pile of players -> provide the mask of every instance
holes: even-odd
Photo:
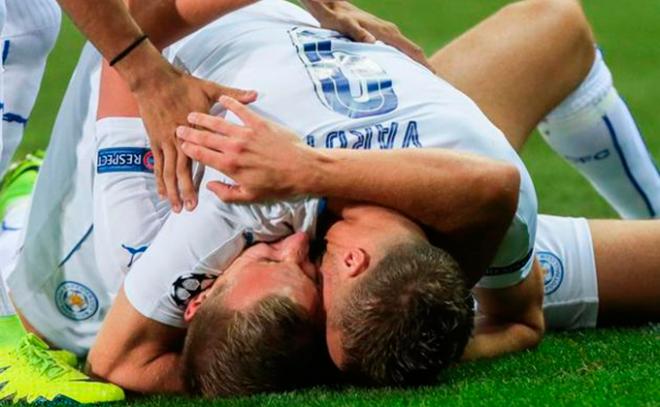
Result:
[[[660,223],[653,219],[660,208],[660,177],[628,108],[618,93],[577,0],[528,0],[507,6],[426,59],[395,27],[345,2],[303,1],[308,11],[282,0],[220,4],[179,1],[171,31],[152,22],[147,31],[177,72],[192,83],[231,85],[213,108],[210,114],[192,111],[165,143],[150,135],[162,122],[127,74],[110,67],[90,44],[84,49],[61,106],[44,162],[36,156],[6,174],[0,193],[2,207],[0,313],[0,399],[15,401],[71,400],[94,403],[124,399],[123,389],[140,393],[183,392],[215,397],[294,389],[330,380],[369,385],[412,385],[434,382],[442,371],[456,361],[497,356],[537,346],[546,329],[592,328],[602,324],[658,321]],[[536,127],[553,151],[570,161],[625,220],[591,220],[538,215],[534,185],[518,153]],[[139,49],[154,46],[141,36],[123,52],[110,62],[141,64]],[[11,69],[13,42],[5,42],[5,82]],[[161,96],[155,104],[181,110],[180,101]],[[86,373],[75,370],[76,357],[87,355]],[[149,6],[130,5],[135,16],[145,18]],[[179,15],[187,13],[214,19],[192,23]],[[5,109],[22,93],[6,90]],[[5,111],[4,129],[21,123]],[[44,65],[39,70],[27,79],[37,84]]]

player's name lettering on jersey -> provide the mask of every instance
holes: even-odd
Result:
[[[318,138],[314,135],[308,135],[305,142],[312,147],[339,148],[362,149],[390,149],[399,148],[422,147],[419,136],[418,125],[416,121],[410,121],[402,123],[393,120],[392,122],[376,124],[368,127],[345,130],[340,130],[332,131]]]
[[[108,148],[99,150],[97,160],[97,173],[120,172],[153,172],[154,160],[151,150],[146,148],[130,147],[120,147],[118,148]]]

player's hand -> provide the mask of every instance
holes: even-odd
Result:
[[[217,99],[222,95],[231,95],[242,103],[252,103],[256,98],[256,93],[252,91],[244,91],[221,86],[211,82],[196,78],[170,66],[160,71],[134,91],[150,140],[155,162],[154,169],[159,194],[169,200],[175,213],[180,211],[184,205],[187,210],[193,210],[197,203],[197,190],[193,182],[190,159],[180,151],[180,146],[175,135],[177,126],[186,123],[189,112],[199,111],[208,112]]]
[[[310,178],[309,169],[313,168],[316,155],[315,150],[302,143],[297,136],[285,128],[271,121],[264,119],[236,100],[227,96],[220,98],[220,103],[239,118],[244,125],[233,124],[223,118],[199,113],[190,114],[189,121],[193,127],[179,127],[177,134],[182,141],[181,148],[187,156],[222,172],[236,181],[236,186],[216,181],[209,182],[207,187],[225,202],[255,202],[298,195],[301,191],[300,187]]]
[[[349,37],[355,41],[369,43],[373,43],[378,40],[396,48],[427,68],[433,71],[421,47],[403,35],[395,24],[381,19],[355,6],[347,1],[341,1],[301,0],[308,10],[320,23],[322,27],[337,31]]]

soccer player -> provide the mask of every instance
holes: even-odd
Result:
[[[176,292],[176,295],[170,297],[170,285],[166,284],[168,287],[158,295],[162,295],[162,297],[165,302],[172,301],[176,304],[176,301],[179,300],[185,304],[186,300],[190,299],[190,292],[186,293],[185,290],[182,293]],[[172,282],[177,284],[174,285],[175,288],[179,286],[190,286],[194,290],[197,286],[193,280],[196,280],[193,278],[183,278],[179,279],[179,277],[187,277],[187,273],[186,275],[177,276],[176,280]],[[372,139],[370,140],[381,142],[386,146],[388,145],[393,136],[390,134],[383,133],[382,135],[379,133],[375,133],[373,129],[371,129]],[[163,318],[169,318],[173,317],[176,318],[180,318],[180,311],[176,311],[172,312],[173,307],[163,307],[164,311],[163,314]],[[254,233],[254,231],[246,230],[251,233],[246,233],[245,235],[241,234],[238,241],[241,244],[243,244],[256,236],[260,237],[258,233]],[[266,208],[266,212],[260,212],[265,214],[263,218],[257,220],[270,220],[279,216],[277,211],[278,207],[276,206],[273,206],[274,211],[270,212]],[[213,258],[217,255],[221,257],[220,251],[216,252],[206,252],[207,256],[205,259],[210,261],[208,262],[225,261],[221,258]],[[257,230],[265,235],[266,235],[273,230],[267,230],[268,226],[264,229],[262,228],[263,226],[259,224],[255,224],[254,226]],[[410,132],[406,132],[408,135],[409,142],[413,145],[415,140],[415,134],[412,126]],[[171,354],[175,352],[171,352],[170,354],[166,355],[166,357],[159,360],[160,361],[170,362],[174,362],[175,355]],[[342,141],[342,136],[339,134],[334,134],[331,139],[335,144],[335,142],[341,145]],[[133,321],[138,320],[142,317],[133,311],[133,315],[128,313],[124,315],[132,315],[128,320],[132,322]],[[369,129],[364,129],[363,132],[357,131],[358,134],[362,134],[364,137],[363,141],[366,142]],[[204,264],[201,264],[202,268],[205,272],[211,272],[214,268]],[[95,360],[100,369],[102,369],[103,365],[103,360],[98,359],[98,353]],[[116,373],[118,378],[121,372],[126,374],[127,370],[118,370],[115,372],[104,372],[107,374]],[[72,245],[71,247],[73,248],[77,247],[82,250],[85,245],[84,241],[79,245]],[[67,259],[69,261],[75,257],[82,252],[79,250],[73,253],[71,258]],[[146,332],[150,326],[152,328],[156,325],[149,325],[149,323],[146,323],[144,332]],[[291,121],[299,119],[305,119],[298,116],[287,119]],[[240,214],[241,209],[237,209],[238,217],[233,219],[243,220],[240,218],[241,212]],[[295,226],[295,222],[299,222],[303,220],[300,219],[293,219],[291,224]],[[282,222],[285,227],[280,229],[288,230],[292,229],[286,225],[286,223]],[[158,268],[161,270],[166,269],[171,264],[164,264],[162,268]],[[137,265],[141,264],[146,259],[143,257],[138,261]],[[575,75],[576,77],[576,82],[580,83],[578,82],[583,79],[578,77],[580,75]],[[487,167],[490,168],[497,169],[497,168],[501,169],[501,166],[494,165],[493,167]],[[142,284],[146,289],[151,287],[146,287],[148,284],[152,284],[152,280],[147,284]],[[489,164],[488,160],[480,161],[480,163],[485,164]],[[334,105],[337,109],[341,109],[341,102],[340,104]],[[146,375],[142,375],[142,377],[136,377],[139,379],[144,379],[148,377]],[[282,208],[284,210],[288,210],[285,205],[283,205],[278,208]],[[150,306],[154,306],[158,307],[158,303],[154,302]],[[206,251],[202,248],[197,254],[205,252]],[[234,250],[236,248],[232,246],[233,242],[228,246]],[[130,364],[121,367],[128,369],[130,366]],[[196,234],[202,229],[195,228]],[[130,222],[124,222],[122,226],[132,223]],[[150,255],[148,254],[151,253],[151,249],[147,251],[146,255]],[[104,160],[103,162],[104,166],[109,162]],[[106,331],[116,333],[116,330],[110,330]],[[121,322],[126,322],[127,318],[124,316],[124,320]],[[160,335],[155,335],[162,338],[166,336]],[[135,378],[139,373],[133,373]],[[117,163],[121,159],[117,156]],[[197,253],[190,253],[191,257]],[[254,213],[248,214],[254,217]],[[204,224],[204,226],[208,226],[208,222]],[[167,234],[162,234],[162,236],[167,236]],[[133,355],[138,352],[133,353],[128,353]],[[229,222],[233,221],[230,217]],[[357,137],[356,133],[352,135]],[[171,234],[173,232],[169,231],[167,232]],[[176,347],[176,344],[171,344],[175,347]],[[113,160],[108,163],[112,164]],[[399,135],[401,136],[404,134],[400,133]],[[116,313],[116,315],[120,315],[120,313]],[[278,213],[283,214],[283,211]],[[380,49],[384,52],[386,50]],[[196,238],[198,236],[191,236]],[[591,45],[589,42],[589,48]],[[344,98],[347,95],[343,95]],[[380,130],[377,127],[376,130]],[[245,241],[241,241],[242,238]],[[120,295],[120,301],[121,299],[121,293]],[[134,336],[135,339],[138,336]],[[152,339],[155,336],[151,336]],[[160,368],[163,368],[162,364]],[[344,101],[343,99],[339,101]],[[590,50],[593,52],[593,49]],[[343,136],[346,137],[346,134]],[[284,214],[285,216],[289,215]],[[184,47],[182,50],[186,48]],[[589,63],[592,61],[588,61]],[[373,70],[369,72],[373,72]],[[380,138],[376,136],[380,136]],[[202,281],[204,280],[202,277]],[[125,298],[123,301],[125,302]],[[266,84],[263,85],[266,86]],[[327,135],[330,136],[330,134]]]
[[[553,147],[566,155],[569,150],[591,155],[592,159],[573,160],[622,215],[628,217],[653,217],[658,194],[658,175],[629,112],[612,85],[611,76],[598,51],[595,60],[591,32],[578,4],[567,2],[526,2],[508,7],[486,22],[437,54],[432,60],[435,70],[476,100],[487,115],[504,131],[515,146],[519,146],[529,133],[553,106],[560,105],[544,122],[545,135]],[[254,122],[241,129],[221,124],[210,128],[221,133],[221,137],[206,137],[204,143],[222,152],[222,157],[216,154],[202,161],[221,169],[239,183],[239,187],[216,184],[212,187],[222,197],[231,201],[287,193],[305,193],[303,183],[292,187],[291,180],[300,179],[293,171],[295,160],[279,155],[281,162],[287,163],[285,176],[278,177],[272,166],[261,175],[255,168],[276,162],[257,159],[259,150],[249,138]],[[385,360],[381,359],[373,364],[370,371],[363,355],[373,355],[378,344],[368,340],[360,342],[356,338],[381,338],[369,333],[373,324],[362,323],[369,315],[356,316],[358,311],[343,319],[339,316],[334,331],[350,330],[352,355],[347,362],[339,339],[334,362],[373,378],[384,371]],[[546,89],[547,77],[556,80],[558,74],[565,74],[571,70],[575,73],[569,76],[577,88],[565,101],[558,88]],[[552,61],[540,56],[546,52],[527,42],[535,33],[545,40],[564,44]],[[507,342],[509,351],[532,345],[538,340],[539,325],[527,324],[526,341]],[[542,24],[521,28],[511,21],[523,21],[533,15],[547,15]],[[509,41],[482,48],[493,31]],[[325,299],[327,309],[333,310],[332,302],[347,301],[345,289],[334,300]],[[274,128],[258,122],[259,139],[263,140],[265,131]],[[317,182],[309,191],[332,194],[332,188],[325,190]],[[363,175],[352,180],[357,190],[367,176]],[[404,335],[400,335],[382,347],[391,349]],[[511,75],[511,61],[516,61],[516,57],[521,58],[516,66],[517,75]],[[354,301],[351,306],[341,303],[347,313],[359,308]],[[344,238],[357,235],[356,229],[346,229]],[[337,282],[337,291],[349,284],[350,280]],[[283,147],[270,139],[271,145],[279,145],[275,153],[282,154]],[[382,319],[394,311],[390,308],[383,310]],[[548,30],[549,26],[563,26],[564,30]],[[244,152],[245,162],[236,155],[236,151]],[[202,158],[193,148],[192,157]],[[316,179],[314,174],[306,174],[307,179]],[[204,120],[195,119],[194,124],[199,125]],[[493,332],[493,338],[505,332]],[[474,57],[468,60],[462,52]],[[374,300],[366,296],[363,301]],[[511,312],[505,309],[496,313]],[[340,190],[336,183],[334,192]],[[513,324],[519,329],[522,324]]]
[[[78,177],[84,179],[78,185],[83,185],[83,190],[92,187],[84,182],[90,180],[81,163],[76,161],[76,151],[65,146],[74,145],[80,140],[84,129],[88,134],[94,120],[78,127],[72,124],[87,117],[88,112],[96,111],[96,95],[90,92],[96,92],[96,88],[88,86],[94,82],[90,77],[98,78],[98,70],[93,74],[89,63],[85,72],[77,72],[71,86],[62,110],[53,138],[58,140],[54,149],[52,167],[42,179],[43,187],[37,195],[41,197],[43,192],[50,197],[38,200],[45,210],[35,214],[30,223],[37,229],[55,239],[38,249],[41,257],[26,260],[30,267],[37,261],[54,261],[58,268],[71,267],[80,271],[90,266],[90,257],[80,256],[89,260],[79,264],[77,254],[86,253],[85,240],[92,235],[92,231],[86,223],[85,211],[59,211],[63,208],[69,208],[68,204],[72,194],[69,183]],[[359,38],[367,34],[390,42],[409,52],[413,57],[418,52],[417,58],[421,59],[424,55],[399,33],[387,31],[382,27],[387,27],[386,23],[372,16],[360,14],[359,10],[347,4],[342,10],[339,6],[334,7],[333,12],[324,14],[325,24],[339,24],[348,34]],[[60,305],[56,315],[65,319],[76,321],[83,319],[90,323],[96,321],[90,317],[96,313],[98,301],[111,303],[113,293],[99,299],[88,289],[75,284],[59,284],[53,288]],[[190,29],[195,24],[204,23],[194,19],[185,21],[186,24],[156,25],[151,32],[152,38],[157,44],[161,45]],[[138,63],[128,61],[147,60],[153,46],[143,46],[144,50],[136,52],[121,64],[125,71],[137,74],[156,68],[152,66],[142,66]],[[202,4],[196,1],[195,18],[209,19],[220,12],[224,12],[238,5],[235,1],[230,8],[222,2],[210,2]],[[13,307],[7,302],[7,310],[3,312],[2,321],[8,328],[5,332],[14,341],[23,337],[23,331],[18,320],[14,315]],[[55,236],[56,230],[43,226],[54,219],[53,211],[63,216],[66,220],[69,230],[64,236]],[[87,331],[78,332],[73,330],[67,334],[73,337],[79,335],[76,343],[83,342],[83,347],[70,346],[70,348],[84,354],[89,347],[88,340],[94,337]],[[145,20],[145,29],[150,27],[148,19],[154,17],[154,13],[145,11],[143,1],[132,9],[140,16],[139,21]],[[127,268],[140,255],[144,248],[140,246],[134,247],[126,245],[120,249],[131,255]],[[185,16],[188,9],[179,7],[175,10],[166,7],[157,9],[159,16],[172,17],[167,14],[175,11]],[[206,91],[224,89],[214,84],[196,80],[183,74],[187,82],[193,81],[198,85],[206,85]],[[84,53],[83,60],[99,62],[100,57],[88,47]],[[65,250],[71,250],[58,259],[57,246],[49,246],[56,241],[61,241]],[[79,103],[81,99],[72,96],[78,92],[86,92],[91,104]],[[100,279],[102,283],[111,284],[122,280],[122,276],[118,275],[106,281]],[[34,393],[32,386],[25,389],[32,398],[38,398],[40,394]],[[170,208],[162,201],[158,201],[159,208]],[[154,87],[157,91],[161,92],[172,87]],[[130,67],[136,65],[140,68],[138,72],[133,72]],[[52,331],[60,330],[58,324],[52,324]],[[185,92],[195,92],[198,86],[193,86]],[[103,27],[87,27],[93,30],[103,31]],[[46,282],[33,280],[29,282],[38,285]],[[15,399],[21,399],[23,392],[15,394]],[[87,401],[103,401],[103,398],[93,399],[86,398]],[[12,61],[18,61],[14,55],[23,55],[12,52]],[[148,162],[153,169],[153,154]],[[57,182],[51,182],[50,176],[56,177]],[[71,245],[67,242],[71,239],[76,239]],[[46,377],[35,377],[35,379],[49,379]],[[48,320],[49,316],[42,316],[44,320]],[[165,71],[172,68],[167,64]],[[5,387],[8,392],[13,387]],[[95,142],[92,136],[88,141]],[[73,195],[80,193],[78,188]],[[115,293],[117,288],[108,292]],[[181,81],[172,81],[173,85]],[[212,9],[213,13],[204,12]],[[82,154],[87,158],[93,157]],[[45,291],[50,288],[42,287]],[[9,271],[9,266],[4,270]],[[181,75],[180,71],[175,74]],[[214,95],[211,99],[216,100]],[[52,9],[57,12],[57,8]]]
[[[226,123],[220,124],[220,128],[213,128],[218,131],[224,136],[231,135],[237,133],[242,133],[248,140],[251,134],[258,134],[261,141],[267,139],[268,143],[258,152],[268,151],[268,154],[258,156],[258,159],[244,162],[236,161],[229,165],[234,169],[228,169],[214,162],[219,168],[227,170],[230,176],[234,177],[243,170],[244,165],[252,169],[259,166],[256,164],[271,163],[279,163],[286,165],[288,172],[284,173],[292,178],[282,177],[278,177],[278,173],[282,174],[282,169],[278,167],[278,171],[265,171],[259,181],[259,187],[267,189],[270,188],[281,188],[276,191],[276,194],[285,194],[304,190],[303,184],[307,184],[307,180],[318,180],[314,176],[294,170],[302,168],[295,165],[303,157],[299,154],[293,154],[289,156],[282,155],[284,150],[282,143],[274,139],[265,137],[269,130],[274,130],[276,133],[282,129],[272,124],[256,121],[252,121],[248,115],[241,116],[247,125],[246,128],[237,128]],[[547,25],[538,27],[538,30],[533,32],[546,34],[549,26],[555,27],[559,24],[570,22],[572,26],[577,28],[573,31],[552,30],[556,33],[559,33],[558,37],[553,37],[559,45],[563,40],[566,47],[557,50],[558,53],[564,52],[566,57],[565,60],[573,60],[576,64],[563,67],[567,72],[562,71],[569,79],[566,81],[573,84],[571,90],[577,87],[587,78],[584,87],[589,89],[589,83],[591,77],[588,73],[591,66],[602,68],[602,60],[598,59],[594,62],[594,56],[593,41],[590,34],[590,31],[579,8],[573,7],[568,7],[557,10],[545,10],[549,15],[549,19],[545,21]],[[556,93],[548,93],[548,99],[541,98],[542,100],[537,103],[526,104],[526,106],[520,106],[520,113],[509,115],[511,123],[501,123],[508,124],[506,128],[510,129],[513,136],[521,135],[523,129],[528,133],[538,121],[553,107],[552,103],[558,104],[562,98]],[[365,171],[358,171],[357,168],[367,168],[371,171],[380,175],[388,173],[386,167],[381,161],[380,166],[374,162],[372,167],[365,165],[362,167],[355,166],[343,168],[354,174],[361,174],[361,176],[356,178],[351,178],[353,189],[350,190],[356,195],[348,196],[352,198],[360,198],[364,199],[364,191],[374,187],[374,185],[378,185],[374,176],[369,177],[369,172]],[[323,145],[330,146],[336,143],[336,145],[356,145],[360,143],[364,143],[368,136],[368,128],[347,128],[343,134],[338,130],[334,131],[329,131],[323,141]],[[523,6],[519,5],[514,7],[508,8],[495,18],[489,21],[484,25],[487,27],[492,27],[494,21],[502,26],[511,27],[516,26],[511,23],[511,19],[524,17],[529,13],[538,12],[541,5],[545,7],[545,3],[532,2]],[[539,317],[538,312],[531,312],[527,313],[523,312],[523,316],[527,317],[531,316],[530,322],[524,324],[520,323],[515,324],[516,328],[525,327],[528,341],[523,342],[509,343],[508,351],[512,351],[518,349],[531,346],[540,339],[540,332],[542,332],[542,323],[539,322]],[[526,52],[520,53],[520,48],[516,52],[520,55],[524,55],[535,62],[532,66],[536,69],[540,69],[541,75],[538,71],[527,71],[531,74],[533,72],[537,75],[533,78],[543,77],[552,73],[556,76],[558,68],[557,64],[551,64],[550,57],[546,55],[545,58],[537,52]],[[308,60],[306,60],[310,67],[314,67],[314,62],[317,61],[319,70],[326,68],[331,64],[328,57],[331,53],[325,45],[315,48],[304,43],[299,47],[304,50],[312,50]],[[238,138],[239,137],[228,138],[220,136],[216,138],[217,142],[233,150],[223,151],[225,158],[232,156],[235,151],[251,152],[247,149],[244,149],[245,141]],[[160,265],[152,268],[160,271],[180,260],[173,259],[172,257],[164,257],[164,253],[153,254],[154,245],[150,248],[137,266],[139,270],[146,270],[141,267],[146,259],[151,259],[152,255],[160,258]],[[259,107],[267,112],[270,116],[277,117],[288,125],[294,127],[299,126],[300,129],[299,134],[308,134],[317,135],[313,132],[303,126],[305,126],[304,119],[298,116],[294,118],[287,118],[285,113],[283,120],[281,115],[269,112],[267,108]],[[334,194],[338,195],[346,193],[346,187],[352,187],[346,183],[339,185],[333,184],[334,189],[323,190],[330,195]],[[154,318],[170,318],[173,313],[172,308],[164,305],[162,310],[154,310],[152,315],[159,315]],[[354,243],[360,235],[358,226],[351,229],[345,229],[344,238],[344,242],[348,236]],[[234,187],[228,190],[223,196],[226,197],[231,194],[238,195],[247,191],[240,189],[245,186],[241,183],[239,188]],[[379,228],[383,226],[384,220],[388,219],[381,210],[378,217],[372,217],[372,222],[377,220]],[[380,185],[381,189],[390,192],[401,185],[390,183],[384,183]],[[353,260],[358,263],[359,271],[365,270],[365,259],[369,256],[363,256],[362,259],[354,256]],[[353,318],[353,324],[345,321],[343,326],[362,327],[368,327],[371,325],[364,323],[360,324],[354,322],[359,318]],[[358,345],[365,349],[372,351],[377,348],[378,345],[371,342],[367,342],[363,345]],[[396,380],[396,373],[385,372],[385,375],[391,374],[392,375],[380,378],[382,382]],[[397,204],[402,204],[401,199],[395,200],[404,194],[397,194],[392,201],[388,201],[389,206],[395,206]],[[346,100],[339,100],[334,106],[332,99],[327,103],[333,108],[342,108],[342,103]],[[379,341],[382,336],[364,334],[356,333],[356,337],[364,338],[370,336]],[[379,142],[386,144],[390,135],[381,132]],[[205,260],[199,267],[204,271],[214,269]],[[511,296],[511,292],[507,293],[503,290],[500,295],[507,301],[512,301]],[[537,295],[532,290],[528,298],[530,298],[533,304]],[[523,308],[519,307],[511,307],[515,309],[505,311],[520,313]],[[504,97],[504,100],[519,101],[528,99],[513,98],[513,94],[511,98]],[[420,168],[420,172],[424,171],[428,174],[431,167],[428,166],[424,168]],[[130,283],[132,285],[130,275],[125,287],[128,292]],[[338,358],[341,359],[341,348],[336,346],[335,350],[339,354]],[[512,291],[518,290],[523,291],[522,286],[518,284]],[[314,187],[321,188],[320,183],[310,182],[309,185],[314,184]],[[428,208],[428,201],[424,200],[419,200],[420,204],[424,204]],[[137,291],[144,292],[154,287],[152,286],[143,289],[141,288]],[[497,60],[498,66],[505,67],[502,60]],[[593,75],[599,76],[600,69],[595,69]],[[185,248],[181,251],[193,253],[194,250]],[[383,235],[382,229],[377,228],[373,228],[374,231],[379,231],[378,233]],[[319,82],[318,88],[323,89],[323,83],[319,78]],[[527,41],[530,36],[524,37],[520,34],[518,37]],[[204,125],[202,121],[193,120],[195,124]],[[398,339],[408,335],[399,335],[392,341],[397,341]],[[536,82],[532,82],[531,85],[540,85],[540,82],[537,78]],[[502,92],[492,92],[501,98]],[[399,164],[398,169],[399,172],[404,172],[403,168]],[[319,193],[321,190],[309,190],[308,192]],[[389,309],[384,311],[384,313],[391,315],[391,310]],[[327,299],[331,296],[325,295],[326,305],[330,300]],[[493,72],[507,72],[502,68]],[[611,82],[608,88],[606,84],[606,91],[611,91]],[[306,140],[315,141],[319,141],[313,137],[311,137]],[[216,236],[221,232],[215,230],[212,234]],[[361,273],[353,272],[353,276],[360,276]],[[486,41],[475,42],[483,46]],[[242,174],[250,174],[251,170],[246,170]],[[254,191],[250,191],[248,186],[248,194],[254,195]],[[315,49],[318,49],[318,55],[312,54]],[[300,185],[296,185],[297,183],[291,180],[296,180],[301,181]],[[141,300],[137,299],[132,301],[134,305]],[[332,306],[325,306],[329,310],[334,311]],[[241,237],[236,234],[236,239],[240,242]],[[337,181],[347,178],[335,177]],[[305,177],[309,177],[304,182],[300,179]],[[160,238],[154,244],[163,242]],[[208,262],[212,262],[214,258],[208,258]],[[201,252],[206,252],[210,249],[202,249]],[[364,360],[364,358],[355,357],[354,359]],[[391,227],[387,232],[392,235]],[[578,93],[582,93],[583,89],[578,89]],[[534,87],[525,86],[526,90]],[[373,254],[366,249],[362,251]],[[363,309],[359,307],[351,307],[354,309]],[[349,137],[353,137],[354,141],[350,141]],[[356,225],[364,227],[364,223]],[[327,276],[326,274],[326,281],[331,281]],[[164,302],[171,301],[171,298],[163,301]],[[372,380],[380,380],[371,376]],[[446,59],[447,62],[454,62],[449,59]],[[510,125],[516,122],[516,127]],[[570,38],[562,37],[567,34]],[[510,54],[502,54],[505,55],[510,58]],[[483,71],[475,70],[479,73],[483,73]],[[456,177],[458,172],[452,173]],[[475,249],[475,252],[479,253],[479,249]],[[222,189],[222,186],[218,186],[217,189]],[[376,200],[373,194],[371,199]],[[233,246],[236,241],[234,241],[230,244]],[[172,247],[175,245],[171,244],[167,247]],[[348,251],[346,255],[353,254]],[[187,269],[190,267],[182,267],[182,269]],[[497,109],[492,113],[498,113]],[[491,333],[494,335],[503,333]],[[414,343],[415,339],[409,339]],[[555,60],[564,61],[560,58]],[[342,294],[346,295],[345,289]],[[345,153],[347,157],[351,154]],[[529,86],[531,83],[524,83]],[[514,88],[515,90],[520,91],[520,89]],[[375,237],[369,236],[372,240]],[[525,35],[530,34],[525,31]],[[434,201],[438,201],[437,196]],[[167,292],[167,288],[162,291]],[[136,294],[132,294],[134,299]],[[522,114],[526,117],[521,118]],[[537,274],[536,279],[540,278]],[[469,46],[468,49],[474,49]],[[462,72],[457,69],[456,72]],[[522,126],[528,126],[526,129]],[[122,315],[121,312],[116,315]],[[335,345],[337,338],[335,336]],[[321,131],[322,136],[325,134]],[[388,226],[392,225],[391,221]],[[557,58],[556,54],[553,58]],[[489,107],[493,108],[493,104]],[[344,153],[336,153],[340,155]],[[405,157],[404,153],[401,157]],[[275,158],[279,156],[279,160]],[[167,225],[170,224],[169,219]],[[365,247],[357,247],[363,249]],[[357,339],[354,343],[358,343]],[[527,51],[527,48],[522,48]],[[571,54],[571,57],[566,56]],[[534,95],[529,95],[530,98]],[[362,140],[359,139],[362,135]],[[488,188],[483,189],[488,191]],[[384,203],[380,200],[379,203]],[[174,254],[169,255],[174,257]],[[453,73],[457,76],[459,74]],[[252,127],[254,125],[259,127]],[[474,187],[478,190],[480,188]],[[364,219],[364,212],[362,216]],[[196,229],[202,228],[200,226]],[[240,109],[236,106],[233,107]],[[348,279],[346,281],[352,281]],[[450,190],[456,192],[455,190]]]
[[[543,312],[547,330],[591,328],[595,326],[659,320],[660,308],[654,300],[659,294],[660,284],[656,271],[660,258],[652,249],[660,242],[660,229],[657,221],[625,221],[609,220],[599,221],[541,215],[535,250],[545,271]],[[236,344],[235,337],[250,329],[249,316],[253,313],[259,314],[261,309],[249,311],[263,296],[276,295],[261,305],[271,317],[259,325],[276,329],[255,332],[265,340],[258,344],[267,344],[279,334],[309,335],[314,331],[313,320],[319,320],[320,299],[316,288],[314,267],[307,258],[308,242],[306,235],[297,233],[274,244],[257,244],[241,254],[213,284],[206,287],[188,303],[185,320],[191,321],[201,312],[209,312],[209,306],[203,311],[202,304],[218,304],[217,324],[196,327],[215,330],[215,339],[224,346],[218,355],[208,355],[209,343],[187,343],[196,351],[190,365],[184,365],[184,374],[191,374],[188,380],[202,392],[208,392],[222,382],[225,388],[236,388],[236,394],[241,394],[241,383],[236,379],[244,376],[247,369],[254,378],[273,380],[268,363],[229,365],[215,371],[215,380],[196,383],[196,365],[202,366],[237,351],[263,354],[263,349],[245,349],[245,343]],[[30,158],[4,180],[0,200],[6,213],[2,221],[6,226],[0,234],[0,257],[4,264],[11,263],[20,248],[20,240],[12,230],[24,223],[31,188],[39,163],[38,158]],[[463,359],[468,360],[490,353],[500,354],[507,343],[526,341],[525,331],[477,314],[475,335],[463,354]],[[282,332],[277,319],[291,304],[276,297],[292,299],[303,306]],[[77,379],[81,375],[67,366],[75,365],[76,359],[66,361],[67,353],[48,351],[54,359],[60,360],[61,368]],[[309,363],[320,359],[302,359],[303,353],[287,362],[302,365],[318,373],[320,366],[313,366]],[[500,330],[506,334],[496,338],[479,335],[480,331]],[[63,383],[61,379],[50,384],[51,391],[61,395]],[[31,343],[42,343],[34,336],[29,336]],[[627,268],[634,269],[634,273],[620,273]],[[301,385],[307,382],[304,378],[297,378]],[[42,327],[31,328],[37,333]],[[40,359],[34,355],[34,364]],[[292,348],[296,341],[289,341]]]

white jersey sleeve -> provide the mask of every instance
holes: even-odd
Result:
[[[240,254],[245,248],[254,243],[274,241],[297,231],[302,231],[313,234],[316,224],[318,200],[305,198],[269,205],[233,205],[225,204],[209,191],[201,190],[198,207],[192,212],[183,212],[179,214],[171,214],[145,254],[134,265],[125,280],[124,289],[129,302],[144,316],[170,326],[185,327],[183,316],[188,301],[202,290],[210,285]],[[221,173],[207,169],[204,183],[210,179],[226,179]]]

